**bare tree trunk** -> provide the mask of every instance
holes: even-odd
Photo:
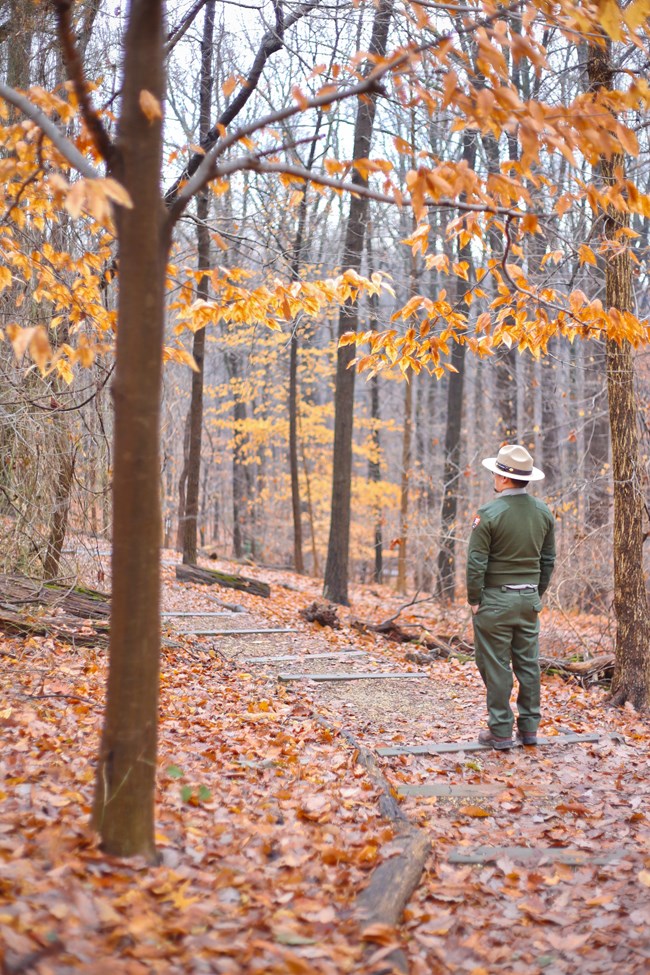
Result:
[[[298,346],[297,323],[294,322],[290,344],[289,395],[289,453],[294,542],[294,568],[297,573],[304,574],[303,541],[299,474],[298,437]],[[294,282],[299,279],[307,215],[307,185],[305,185],[298,213],[298,224],[295,237],[291,265],[291,278]],[[306,168],[311,169],[314,161],[317,139],[323,113],[319,114]]]
[[[400,499],[400,528],[399,533],[396,588],[399,593],[406,593],[406,578],[408,531],[408,519],[412,431],[412,408],[413,390],[412,381],[407,380],[405,385],[402,448],[402,465]]]
[[[183,524],[183,539],[182,560],[184,564],[195,564],[197,560],[197,531],[199,504],[203,410],[204,368],[206,333],[204,327],[194,333],[192,353],[199,371],[192,373],[187,488]],[[207,0],[201,49],[200,101],[199,119],[200,145],[204,141],[210,129],[213,85],[212,62],[215,9],[215,0]],[[207,189],[197,196],[197,260],[198,270],[207,272],[210,262],[210,233],[208,225],[209,203],[209,193]],[[200,300],[207,300],[209,293],[209,275],[205,273],[198,284],[196,297]]]
[[[371,437],[372,447],[368,462],[368,479],[371,483],[379,484],[381,477],[381,444],[379,427],[380,418],[379,376],[375,373],[369,381],[370,385],[371,413]],[[375,513],[375,518],[373,548],[374,554],[373,580],[380,585],[383,580],[383,523],[381,507],[378,502]],[[377,295],[372,295],[369,301],[370,309],[370,317],[369,326],[371,330],[378,330],[379,324],[379,299]],[[373,257],[372,226],[369,224],[367,242],[368,272],[371,276],[375,270]]]
[[[58,575],[62,551],[66,535],[70,505],[76,457],[76,452],[62,424],[64,418],[58,417],[54,420],[59,426],[55,440],[55,445],[57,452],[57,465],[52,518],[44,563],[44,578],[53,579]]]
[[[612,688],[612,699],[617,705],[628,701],[639,709],[650,706],[650,620],[643,567],[643,521],[644,505],[634,384],[633,354],[631,346],[625,341],[619,344],[608,338],[606,346],[607,360],[607,378],[614,486],[614,608],[617,626],[615,671]],[[613,248],[607,251],[605,274],[607,308],[623,312],[632,310],[632,267],[627,249]],[[602,46],[591,46],[588,59],[589,86],[594,91],[612,89],[614,71],[611,58],[611,41],[603,41]],[[600,174],[605,184],[613,185],[624,170],[624,157],[616,155],[600,158]],[[608,240],[616,239],[618,231],[627,225],[627,216],[610,206],[605,214],[603,236]]]
[[[104,725],[97,767],[93,819],[106,851],[119,856],[142,855],[154,861],[154,794],[156,769],[160,638],[159,630],[161,517],[159,483],[159,433],[166,262],[170,243],[164,230],[165,213],[160,191],[162,152],[162,121],[146,118],[140,106],[141,91],[147,90],[163,104],[163,21],[161,0],[131,0],[124,46],[124,71],[118,137],[120,159],[113,171],[128,191],[134,208],[121,210],[118,217],[120,284],[115,380],[112,387],[115,410],[113,505],[112,593],[110,631],[110,664]]]
[[[294,545],[294,570],[300,574],[304,573],[302,520],[299,475],[297,424],[297,386],[298,340],[294,326],[290,342],[289,389],[289,453]]]
[[[443,600],[453,601],[455,594],[456,560],[455,546],[456,524],[460,483],[461,435],[465,369],[465,344],[454,343],[451,356],[451,364],[455,370],[447,375],[447,412],[444,449],[445,453],[443,483],[444,489],[441,518],[441,542],[438,554],[438,594]],[[476,135],[472,132],[463,132],[463,157],[470,169],[474,168],[476,156]],[[459,246],[459,262],[468,262],[470,275],[472,262],[471,247],[468,242],[464,247]],[[467,292],[462,278],[458,277],[455,298],[458,307]]]
[[[337,351],[331,516],[328,549],[324,583],[324,596],[334,602],[348,605],[348,594],[352,453],[355,371],[349,367],[355,352],[353,346],[344,346]],[[351,196],[342,265],[358,272],[361,266],[369,200],[360,197]],[[376,105],[376,95],[369,95],[359,102],[354,137],[353,158],[368,158],[370,151]],[[381,58],[386,54],[389,26],[393,10],[393,0],[378,0],[369,52]],[[346,332],[356,331],[358,324],[358,310],[356,304],[346,304],[341,310],[339,317],[339,338]],[[352,180],[360,185],[367,185],[367,180],[355,169]]]
[[[372,436],[372,452],[368,464],[368,479],[377,485],[381,479],[381,445],[379,429],[380,417],[379,376],[375,374],[370,381]],[[376,583],[381,584],[383,580],[383,521],[381,509],[378,505],[375,515],[374,536],[373,544],[374,558],[373,578]]]
[[[233,551],[236,558],[243,558],[248,540],[247,524],[248,476],[244,461],[243,451],[245,434],[244,425],[247,417],[246,404],[242,401],[240,391],[235,388],[234,393],[233,420],[232,491],[233,530],[232,535]],[[236,351],[228,351],[225,356],[230,380],[236,380],[240,378],[240,366]]]
[[[186,493],[189,468],[189,449],[191,425],[191,413],[188,409],[184,426],[183,445],[183,466],[179,477],[178,486],[178,519],[176,541],[176,549],[182,552],[183,548],[185,516],[186,506]]]

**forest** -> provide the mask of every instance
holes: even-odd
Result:
[[[641,897],[650,883],[643,794],[650,683],[650,619],[647,600],[648,466],[650,456],[648,276],[650,193],[648,0],[303,0],[0,0],[0,652],[5,663],[0,715],[8,755],[2,760],[0,850],[8,880],[0,889],[0,944],[6,973],[123,972],[499,972],[642,971],[650,956]],[[509,443],[524,445],[547,476],[533,491],[553,513],[558,557],[542,617],[547,748],[569,755],[565,772],[519,748],[500,763],[469,748],[482,705],[465,590],[466,550],[475,512],[493,493],[481,461]],[[521,952],[514,960],[490,917],[488,891],[516,905]],[[587,906],[561,938],[558,917],[572,893]],[[599,914],[625,902],[629,945]],[[517,858],[543,841],[567,855],[528,863]],[[542,829],[549,794],[563,826]],[[57,870],[68,894],[55,897]]]

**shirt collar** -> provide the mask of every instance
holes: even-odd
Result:
[[[512,489],[506,489],[500,493],[499,491],[499,496],[507,496],[522,495],[527,493],[527,488],[514,488]]]

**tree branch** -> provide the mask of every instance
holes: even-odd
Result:
[[[163,50],[164,56],[167,57],[174,47],[182,38],[194,21],[201,10],[205,5],[208,0],[197,0],[193,7],[187,13],[178,26],[168,34]]]
[[[73,168],[86,178],[96,179],[100,178],[100,174],[95,168],[79,151],[74,145],[59,129],[46,114],[23,95],[4,83],[0,81],[0,97],[16,108],[39,127],[55,147]]]
[[[93,139],[94,145],[111,170],[116,157],[116,149],[91,101],[87,82],[84,76],[83,65],[75,42],[71,14],[71,0],[52,0],[56,16],[59,38],[65,64],[79,104],[82,117]]]
[[[181,186],[197,172],[205,159],[205,155],[219,140],[223,129],[235,119],[256,89],[268,58],[282,47],[285,32],[319,4],[322,0],[307,0],[302,4],[289,16],[285,18],[281,6],[276,0],[275,6],[276,26],[265,33],[251,68],[237,95],[224,110],[216,123],[207,134],[201,145],[203,153],[196,152],[190,159],[185,169],[170,188],[165,197],[168,208],[175,204]],[[186,203],[175,217],[177,220]]]

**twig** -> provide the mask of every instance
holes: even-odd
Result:
[[[88,704],[96,708],[101,706],[94,700],[70,694],[60,693],[42,693],[40,694],[34,694],[24,695],[24,699],[28,700],[47,699],[53,699],[68,700]]]
[[[90,99],[88,84],[84,76],[83,64],[76,45],[71,16],[72,0],[53,0],[57,22],[59,38],[63,54],[64,61],[74,88],[83,119],[92,137],[97,150],[110,168],[116,157],[116,149]]]

